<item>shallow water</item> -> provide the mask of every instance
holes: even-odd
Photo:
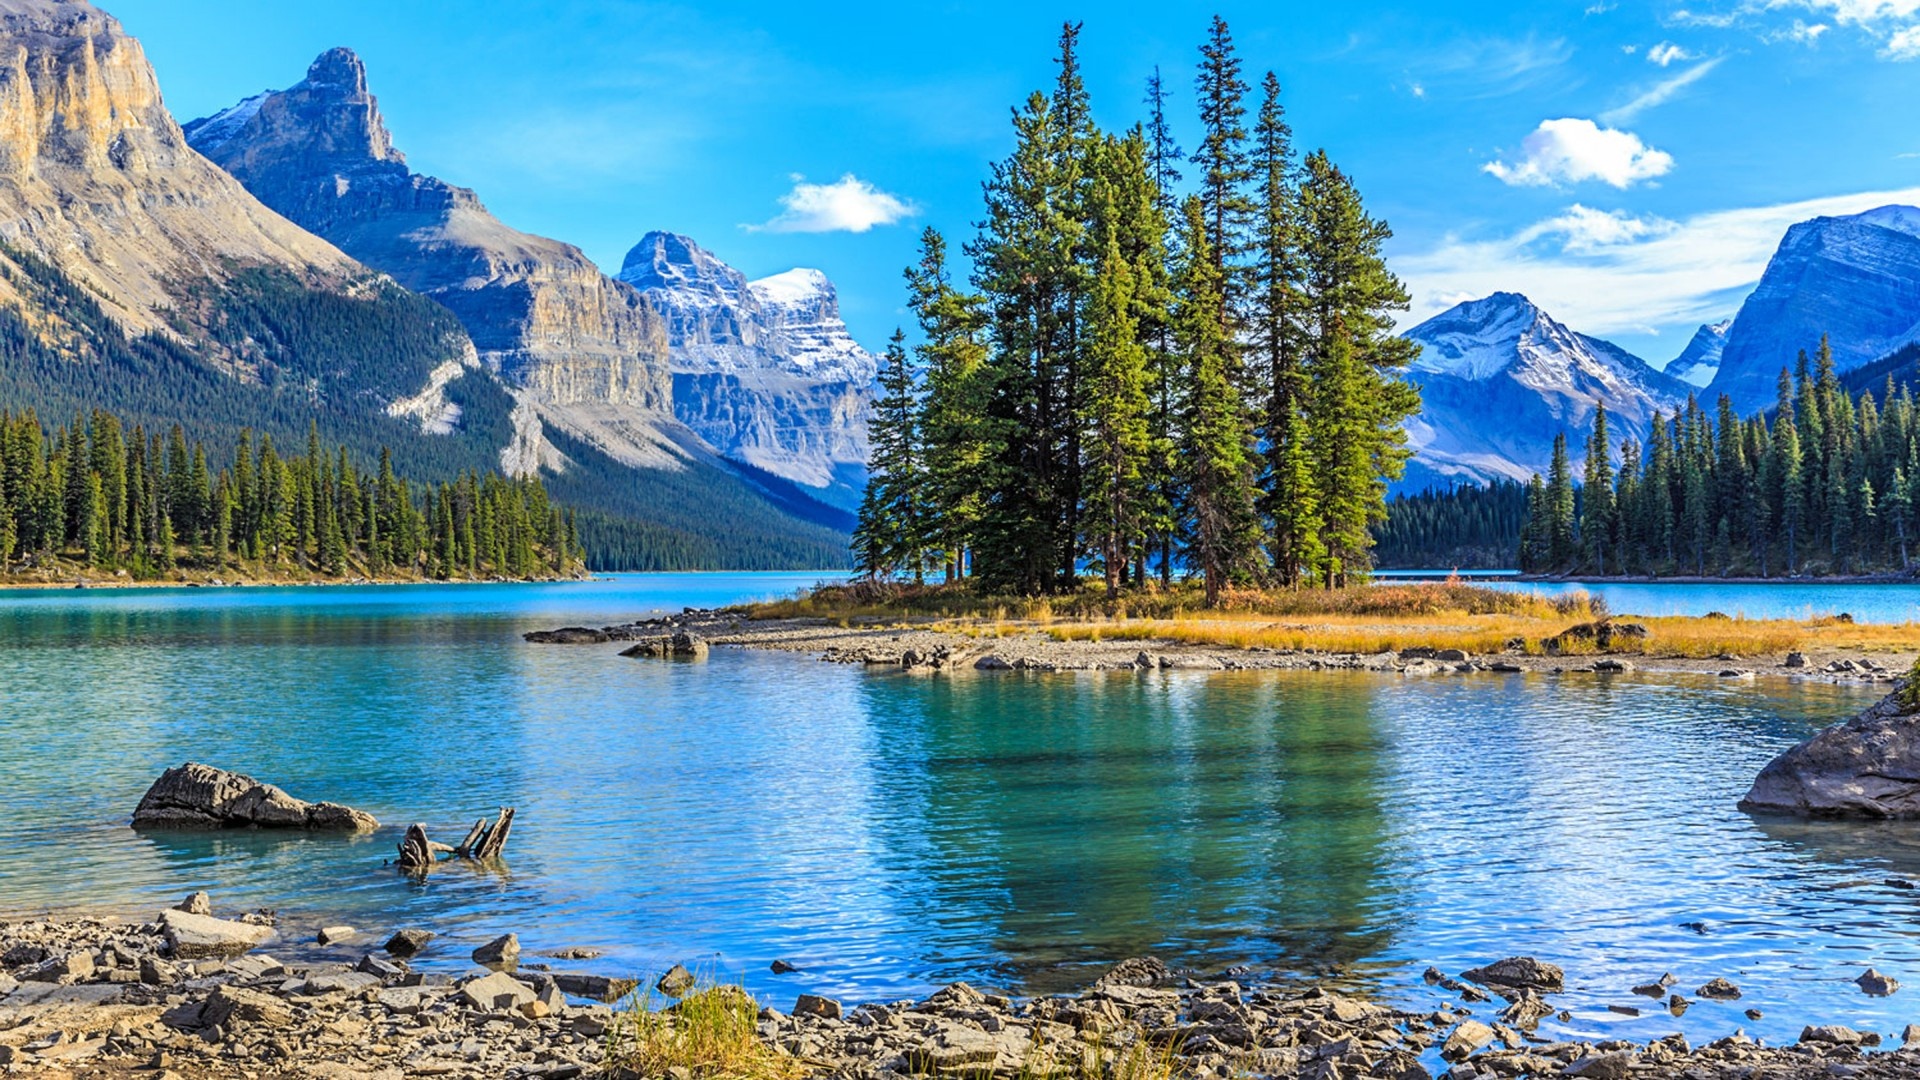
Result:
[[[1886,882],[1920,875],[1920,832],[1913,827],[1757,822],[1732,805],[1769,755],[1871,699],[1873,690],[1767,680],[1523,675],[1430,679],[1304,672],[910,676],[724,649],[705,664],[626,661],[615,646],[530,646],[519,631],[789,591],[811,579],[687,574],[566,586],[72,592],[0,595],[0,912],[93,908],[143,915],[201,887],[224,909],[278,908],[294,937],[323,922],[360,925],[375,941],[400,924],[446,933],[429,958],[454,968],[476,942],[513,929],[528,948],[606,947],[603,971],[653,971],[680,960],[745,982],[784,1008],[802,990],[868,1000],[910,995],[957,978],[1028,993],[1079,987],[1106,961],[1146,952],[1213,971],[1240,964],[1284,974],[1332,973],[1407,1001],[1433,1001],[1418,975],[1529,952],[1568,968],[1574,1032],[1650,1038],[1681,1029],[1696,1039],[1747,1030],[1789,1039],[1808,1021],[1895,1031],[1911,1018],[1901,1001],[1865,998],[1850,982],[1869,963],[1920,990],[1919,893]],[[388,827],[361,840],[131,831],[125,819],[153,776],[185,759],[204,760],[376,812]],[[504,874],[445,866],[419,885],[382,866],[405,823],[419,819],[446,840],[500,803],[520,808]],[[1748,991],[1744,1001],[1630,1020],[1604,1011],[1667,970],[1691,988],[1725,975]],[[776,956],[802,966],[793,976],[767,973]]]

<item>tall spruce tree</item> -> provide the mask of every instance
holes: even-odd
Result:
[[[1209,245],[1205,207],[1199,197],[1190,197],[1184,205],[1184,232],[1174,315],[1176,338],[1186,369],[1187,396],[1180,426],[1183,527],[1189,559],[1202,576],[1207,606],[1216,606],[1227,584],[1252,572],[1260,539],[1253,478],[1253,449],[1247,409],[1239,391],[1226,328],[1221,318],[1221,273]]]
[[[1597,405],[1586,453],[1580,531],[1585,561],[1600,574],[1607,573],[1609,545],[1614,526],[1614,475],[1611,463],[1611,445],[1604,403]]]
[[[1250,248],[1249,236],[1256,209],[1248,190],[1255,177],[1247,145],[1245,96],[1249,91],[1227,22],[1217,14],[1211,21],[1195,79],[1202,138],[1190,159],[1200,174],[1199,192],[1209,249],[1220,284],[1222,312],[1237,313],[1247,290],[1248,275],[1239,260]],[[1236,342],[1230,331],[1229,347]]]
[[[874,404],[868,432],[872,450],[868,487],[859,510],[854,539],[855,567],[870,577],[881,577],[906,572],[922,579],[925,569],[926,538],[921,503],[924,481],[919,457],[918,408],[916,385],[903,333],[896,329],[882,360],[879,378],[880,393]]]

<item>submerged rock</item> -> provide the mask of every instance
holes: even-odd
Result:
[[[1853,719],[1829,727],[1779,755],[1764,767],[1739,805],[1742,810],[1800,815],[1882,818],[1920,818],[1920,702],[1910,687],[1915,687],[1911,677],[1894,692]]]
[[[1471,981],[1494,987],[1534,990],[1545,993],[1558,993],[1563,989],[1564,973],[1558,966],[1542,962],[1532,957],[1511,957],[1488,965],[1463,972],[1463,977]]]
[[[550,644],[598,644],[607,643],[613,640],[612,636],[604,630],[582,627],[567,627],[554,630],[533,631],[522,634],[523,639],[529,643]]]
[[[133,814],[134,827],[173,827],[228,828],[234,827],[299,828],[334,831],[362,831],[376,829],[379,823],[372,815],[330,802],[310,803],[293,797],[278,787],[256,781],[250,777],[190,761],[167,771],[150,787]]]

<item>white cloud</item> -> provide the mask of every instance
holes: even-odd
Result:
[[[1621,51],[1626,55],[1631,56],[1636,54],[1639,50],[1638,46],[1634,44],[1626,44],[1621,46]]]
[[[1558,238],[1561,242],[1561,252],[1568,254],[1594,254],[1604,249],[1668,234],[1679,228],[1677,223],[1658,217],[1637,217],[1624,211],[1603,211],[1575,203],[1563,214],[1528,227],[1513,238],[1516,244],[1527,247],[1544,238]]]
[[[1889,60],[1904,61],[1920,58],[1920,24],[1903,28],[1893,33],[1882,50],[1881,55]]]
[[[1722,58],[1714,58],[1692,67],[1668,79],[1663,80],[1627,104],[1602,114],[1600,119],[1609,124],[1622,124],[1630,122],[1646,110],[1662,105],[1680,93],[1684,89],[1708,75],[1722,62]]]
[[[1909,18],[1920,10],[1920,0],[1803,0],[1799,5],[1813,10],[1828,11],[1841,23],[1866,25]],[[1786,6],[1781,0],[1766,0],[1764,6],[1768,8]]]
[[[1522,141],[1520,158],[1515,162],[1495,161],[1483,166],[1485,171],[1511,186],[1551,186],[1597,179],[1621,190],[1637,182],[1665,175],[1674,166],[1670,154],[1646,146],[1638,136],[1630,132],[1601,127],[1591,120],[1574,118],[1545,120]]]
[[[1789,27],[1762,33],[1762,40],[1771,43],[1785,41],[1813,46],[1817,44],[1820,37],[1832,28],[1824,23],[1809,24],[1800,19],[1795,19]]]
[[[796,174],[792,190],[778,199],[784,210],[763,225],[746,226],[749,230],[787,233],[866,232],[877,226],[893,224],[912,215],[916,209],[909,201],[883,191],[849,173],[836,182],[828,184],[811,183]]]
[[[1500,290],[1521,291],[1576,330],[1597,335],[1644,333],[1663,328],[1683,329],[1727,317],[1758,278],[1789,226],[1814,217],[1853,214],[1889,204],[1920,204],[1920,187],[1903,190],[1867,192],[1777,205],[1702,213],[1679,222],[1642,221],[1576,206],[1560,216],[1505,237],[1490,239],[1449,237],[1427,251],[1393,254],[1392,265],[1415,295],[1407,326],[1449,308],[1462,296],[1481,297]],[[1603,216],[1615,217],[1618,227],[1599,220]],[[1564,237],[1561,245],[1543,242]]]
[[[1696,55],[1673,43],[1664,41],[1649,49],[1646,55],[1648,61],[1664,68],[1675,62],[1696,59]]]

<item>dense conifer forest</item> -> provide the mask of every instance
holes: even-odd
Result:
[[[1393,333],[1392,317],[1409,299],[1380,256],[1389,228],[1366,213],[1354,184],[1323,152],[1297,155],[1276,77],[1249,85],[1226,23],[1216,17],[1202,46],[1194,83],[1202,140],[1189,156],[1174,144],[1167,118],[1168,93],[1157,72],[1147,83],[1145,122],[1120,132],[1097,127],[1080,69],[1078,24],[1063,28],[1052,92],[1035,92],[1014,114],[1015,149],[989,172],[980,231],[965,247],[971,274],[956,275],[944,236],[928,229],[906,283],[922,341],[910,349],[899,334],[885,355],[873,421],[873,474],[854,541],[858,564],[869,574],[977,578],[982,589],[1037,594],[1078,588],[1079,567],[1091,564],[1108,590],[1170,584],[1178,567],[1200,578],[1211,605],[1229,585],[1338,586],[1363,581],[1373,564],[1371,526],[1385,519],[1385,486],[1405,465],[1403,420],[1418,409],[1417,391],[1399,377],[1415,348]]]
[[[1740,418],[1724,395],[1711,416],[1694,400],[1676,415],[1656,422],[1644,447],[1631,439],[1614,444],[1601,411],[1585,444],[1585,467],[1577,477],[1564,438],[1557,442],[1548,476],[1531,481],[1518,563],[1523,570],[1551,573],[1692,575],[1697,576],[1862,575],[1910,570],[1920,469],[1920,423],[1911,389],[1895,373],[1911,374],[1912,354],[1894,356],[1880,366],[1881,386],[1854,393],[1835,371],[1830,349],[1824,340],[1812,360],[1803,352],[1793,370],[1780,372],[1777,402],[1768,413]]]
[[[311,287],[282,269],[234,268],[226,287],[183,296],[177,334],[126,335],[85,288],[29,253],[0,244],[0,275],[29,303],[0,305],[0,408],[47,417],[87,416],[104,406],[124,428],[163,433],[182,423],[210,445],[233,446],[244,439],[299,446],[315,425],[357,461],[391,458],[395,470],[418,485],[463,482],[497,473],[500,449],[511,437],[512,398],[498,382],[476,374],[447,383],[446,397],[461,410],[459,425],[449,434],[424,436],[411,418],[388,417],[379,403],[416,393],[433,369],[464,354],[465,336],[457,319],[441,305],[378,278],[353,296]],[[847,565],[850,519],[779,480],[718,459],[700,471],[630,470],[590,446],[550,430],[548,436],[574,466],[547,479],[553,500],[574,512],[588,564],[602,570],[832,568]]]
[[[419,483],[395,474],[390,454],[381,453],[377,470],[363,470],[344,445],[324,448],[312,428],[302,453],[283,455],[270,435],[243,433],[228,451],[211,453],[177,426],[150,432],[101,410],[48,433],[34,413],[0,413],[0,573],[77,569],[120,573],[139,580],[171,578],[176,571],[270,579],[292,576],[463,579],[560,577],[583,571],[583,555],[571,516],[550,501],[541,482],[467,473],[440,483]]]
[[[1484,486],[1467,484],[1445,490],[1396,495],[1388,504],[1385,519],[1374,526],[1376,561],[1380,567],[1411,569],[1513,569],[1522,532],[1527,520],[1527,486],[1514,481],[1500,480]]]

